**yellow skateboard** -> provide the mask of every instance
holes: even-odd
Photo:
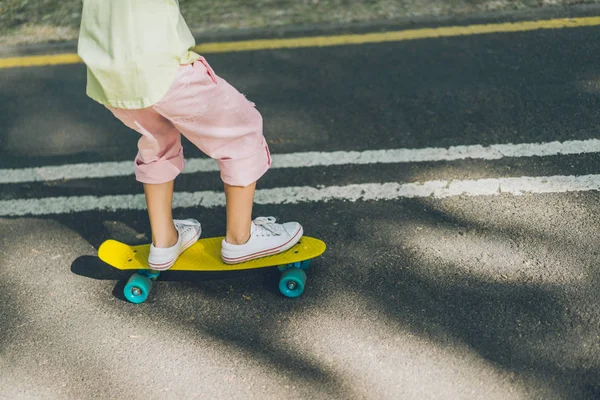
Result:
[[[306,280],[305,270],[310,266],[310,260],[323,254],[327,245],[321,240],[309,237],[304,237],[294,246],[285,252],[233,265],[224,264],[221,260],[221,244],[223,237],[201,239],[183,253],[168,271],[236,271],[277,266],[282,273],[279,285],[279,290],[284,296],[292,298],[300,296],[303,292]],[[160,272],[150,269],[147,263],[150,245],[131,246],[114,240],[106,240],[99,248],[98,255],[101,260],[115,268],[122,270],[139,270],[132,275],[125,286],[124,291],[125,297],[133,303],[143,303],[147,298],[152,286],[152,281],[159,277]]]

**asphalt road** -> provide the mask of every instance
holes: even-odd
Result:
[[[445,181],[469,182],[463,195],[414,197],[395,195],[371,200],[351,201],[341,195],[328,201],[273,201],[255,206],[255,214],[302,222],[306,234],[324,239],[329,250],[312,265],[303,297],[292,300],[280,296],[275,270],[220,274],[164,274],[147,302],[137,306],[122,300],[123,276],[101,263],[96,256],[97,246],[110,237],[137,244],[148,240],[149,226],[145,212],[115,203],[116,211],[88,209],[82,212],[11,216],[9,209],[0,212],[0,398],[129,399],[600,399],[600,249],[600,192],[571,187],[574,178],[600,175],[598,152],[589,148],[599,136],[600,102],[600,26],[577,28],[479,35],[320,48],[282,49],[207,55],[214,69],[257,104],[265,119],[265,130],[273,155],[289,153],[440,148],[473,145],[575,143],[571,154],[419,161],[274,168],[259,183],[260,190],[293,187],[329,188],[349,185]],[[0,69],[0,167],[2,171],[85,163],[101,167],[105,162],[132,160],[138,137],[85,95],[85,68],[77,65]],[[0,184],[0,200],[4,206],[53,196],[74,202],[84,196],[141,194],[141,187],[130,175]],[[567,177],[562,189],[537,190],[524,178],[523,194],[477,195],[485,179],[529,177],[539,179]],[[176,208],[175,216],[199,218],[206,237],[224,234],[224,207]],[[176,185],[178,192],[218,191],[222,188],[217,171],[182,174]],[[204,157],[186,142],[185,155],[192,159]]]

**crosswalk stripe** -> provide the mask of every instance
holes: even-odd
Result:
[[[321,166],[402,163],[450,161],[470,159],[495,160],[503,158],[586,154],[593,153],[600,153],[600,139],[595,139],[558,142],[511,144],[497,144],[488,146],[476,145],[455,146],[447,148],[397,149],[356,151],[304,152],[273,155],[273,168],[299,168]],[[133,161],[120,162],[81,163],[65,165],[15,169],[0,169],[0,184],[82,179],[105,178],[133,175]],[[184,173],[211,172],[219,170],[217,164],[213,159],[198,158],[187,160]]]
[[[395,182],[356,184],[344,186],[314,187],[283,187],[258,190],[255,196],[255,204],[296,204],[312,202],[325,202],[333,200],[360,201],[381,201],[405,198],[421,198],[425,197],[442,198],[457,196],[491,196],[503,194],[514,195],[592,191],[600,191],[600,175],[587,175],[583,176],[564,176],[530,177],[466,180],[437,180],[418,183],[399,183]],[[99,211],[144,210],[146,207],[144,195],[139,194],[133,195],[89,196],[57,197],[0,201],[0,216],[28,216],[65,214],[79,212]],[[192,208],[197,207],[212,208],[224,205],[225,198],[222,192],[210,191],[175,193],[173,204],[174,208]]]

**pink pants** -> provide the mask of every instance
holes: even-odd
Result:
[[[135,110],[109,108],[119,120],[142,135],[138,143],[139,152],[135,160],[135,172],[137,180],[144,183],[158,184],[173,181],[184,168],[183,153],[180,134],[182,134],[207,155],[219,161],[222,182],[234,186],[246,186],[258,180],[270,167],[271,159],[268,147],[262,132],[262,117],[251,102],[224,80],[217,76],[203,57],[202,58],[192,64],[181,67],[175,81],[167,93],[159,102],[148,108]]]

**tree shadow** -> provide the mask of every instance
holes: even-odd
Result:
[[[194,332],[194,335],[209,336],[233,351],[249,355],[258,364],[268,366],[273,372],[298,379],[310,386],[318,387],[318,392],[325,392],[329,398],[346,398],[353,389],[337,373],[318,360],[280,342],[278,336],[284,327],[281,323],[307,307],[304,301],[284,298],[277,289],[280,273],[274,268],[263,268],[258,270],[222,272],[188,272],[170,271],[161,273],[160,279],[153,284],[153,291],[145,304],[136,306],[144,313],[170,322],[177,330]],[[71,266],[72,273],[94,279],[118,281],[111,295],[124,302],[123,289],[126,281],[133,271],[119,271],[104,263],[96,257],[84,256],[76,259]],[[173,319],[173,315],[187,315],[193,315],[192,319]],[[114,311],[127,313],[126,309],[115,307]],[[214,307],[206,308],[210,303]]]
[[[265,118],[265,132],[274,153],[310,151],[325,145],[335,150],[355,150],[385,148],[414,148],[430,146],[433,141],[440,147],[463,144],[517,143],[588,138],[595,136],[600,97],[584,83],[597,78],[595,68],[600,62],[599,53],[560,45],[543,48],[543,57],[534,57],[539,50],[531,44],[556,36],[558,43],[564,43],[557,32],[527,32],[528,41],[519,33],[512,34],[516,42],[497,35],[488,35],[353,46],[262,51],[209,55],[209,60],[217,71],[255,102]],[[26,75],[17,69],[3,70],[0,76],[0,100],[5,106],[0,112],[4,126],[0,138],[4,145],[0,153],[3,164],[11,167],[72,162],[84,159],[88,162],[133,159],[138,137],[85,95],[85,67],[81,65],[29,68]],[[186,145],[186,156],[200,156],[200,152],[192,146]],[[559,35],[588,35],[587,31],[563,31]],[[47,141],[39,142],[37,135],[42,125]]]
[[[432,205],[433,201],[413,199],[391,202],[385,210],[371,202],[350,203],[336,200],[318,208],[311,204],[295,205],[293,212],[306,217],[303,223],[310,234],[323,239],[329,244],[329,249],[309,272],[311,295],[298,301],[287,301],[277,294],[274,274],[219,274],[169,273],[156,286],[156,298],[150,300],[146,312],[172,322],[180,329],[206,334],[255,357],[276,370],[301,371],[301,375],[314,384],[338,381],[335,374],[306,357],[293,355],[279,344],[276,333],[281,327],[277,322],[310,307],[318,307],[332,295],[327,288],[343,276],[346,290],[364,301],[375,315],[382,316],[391,323],[445,346],[466,344],[486,360],[505,371],[512,371],[521,379],[540,382],[566,397],[591,398],[599,391],[599,370],[594,365],[597,353],[585,354],[583,348],[569,345],[589,324],[582,317],[581,300],[600,291],[600,274],[587,276],[581,298],[573,298],[567,282],[549,284],[523,280],[509,281],[486,278],[465,268],[458,260],[446,259],[432,264],[404,239],[415,226],[434,226],[467,233],[476,231],[478,235],[491,235],[500,243],[526,237],[560,250],[562,246],[578,246],[577,242],[568,238],[525,229],[520,225],[487,228],[478,221],[454,215]],[[114,275],[100,273],[101,267],[94,257],[81,257],[72,265],[72,272],[97,279],[121,279]],[[176,308],[197,316],[193,321],[172,320],[171,315]],[[207,309],[200,304],[205,301],[219,303],[217,310]],[[289,213],[289,207],[273,206],[270,211]],[[121,298],[122,284],[115,286],[115,296]],[[396,219],[389,220],[389,208],[395,210]],[[432,237],[431,247],[440,238]],[[580,243],[582,253],[588,244]],[[257,313],[261,315],[260,322],[256,320]]]
[[[203,285],[210,281],[227,282],[238,285],[248,280],[256,282],[258,277],[262,277],[262,282],[260,286],[273,296],[278,294],[279,273],[275,267],[269,268],[261,268],[257,270],[229,271],[196,271],[169,271],[161,272],[159,278],[153,283],[154,291],[160,286],[167,282],[183,282],[200,291],[204,291],[208,288]],[[123,301],[127,301],[123,294],[123,290],[127,281],[137,270],[120,270],[109,265],[96,256],[82,256],[74,260],[70,269],[73,274],[84,277],[97,280],[109,280],[116,281],[115,287],[112,293],[115,298]]]
[[[261,178],[259,189],[274,188],[289,186],[290,174],[294,174],[294,186],[343,186],[351,184],[401,182],[411,183],[438,180],[453,180],[458,179],[471,180],[495,178],[519,178],[523,176],[556,176],[575,169],[580,175],[595,174],[598,168],[595,162],[598,154],[581,154],[574,157],[554,156],[523,158],[506,158],[499,160],[476,160],[472,159],[451,161],[419,162],[407,164],[357,164],[314,166],[295,168],[272,168]],[[142,185],[135,181],[132,164],[130,175],[104,178],[60,180],[49,181],[0,184],[0,200],[24,199],[49,197],[122,195],[143,193]],[[181,192],[212,191],[222,191],[222,182],[218,171],[180,174],[176,180],[176,191]]]
[[[519,41],[506,41],[493,35],[476,38],[460,38],[336,49],[302,49],[210,56],[213,66],[235,77],[233,82],[264,110],[267,129],[276,132],[273,152],[308,151],[325,146],[338,150],[428,146],[433,142],[442,147],[458,144],[523,142],[585,138],[594,134],[599,102],[597,94],[583,91],[571,82],[588,79],[600,60],[598,51],[579,51],[561,46],[539,50]],[[442,265],[428,263],[402,247],[402,240],[390,240],[385,233],[364,229],[391,220],[400,232],[409,223],[454,226],[467,230],[492,231],[504,240],[526,235],[555,246],[578,246],[574,241],[515,226],[501,231],[430,207],[425,200],[398,200],[379,208],[370,203],[330,202],[327,206],[311,204],[257,207],[257,213],[301,214],[312,235],[322,238],[331,245],[313,282],[319,289],[343,276],[350,284],[351,291],[367,301],[374,311],[382,313],[389,321],[442,344],[466,343],[485,359],[507,371],[533,376],[566,395],[594,398],[599,392],[600,370],[574,350],[570,351],[563,338],[577,333],[572,327],[586,325],[566,309],[572,303],[561,287],[523,282],[487,281],[461,271],[458,260],[448,260]],[[3,70],[0,103],[8,105],[0,114],[6,128],[0,133],[3,166],[131,159],[137,137],[84,96],[82,66],[30,70],[26,79]],[[158,289],[166,298],[158,308],[151,302],[139,311],[149,317],[171,321],[179,306],[202,317],[192,321],[174,320],[175,327],[210,336],[259,359],[273,369],[300,376],[318,386],[343,387],[342,378],[305,354],[281,347],[278,336],[282,328],[276,321],[298,315],[308,307],[316,308],[327,296],[325,289],[299,301],[282,301],[268,290],[258,306],[265,315],[258,323],[242,296],[229,295],[228,284],[234,281],[235,291],[254,293],[263,283],[253,275],[241,275],[224,284],[221,275],[212,279],[167,275]],[[145,212],[80,213],[57,218],[96,247],[107,237],[116,237],[104,222],[125,220],[133,231],[131,241],[150,232]],[[122,277],[90,256],[78,258],[70,268],[73,273],[96,279],[120,280],[113,292],[116,298],[122,290]],[[204,213],[208,236],[222,235],[223,208]],[[15,148],[17,139],[28,145],[38,143],[38,130],[32,121],[51,121],[49,144]],[[186,294],[191,291],[220,302],[219,313],[202,308],[202,297],[186,303]],[[82,153],[76,145],[64,149],[68,134],[79,133],[92,150]],[[426,273],[439,267],[455,272],[440,280]],[[525,66],[521,60],[533,51],[541,61]],[[273,183],[286,182],[286,172],[274,172]],[[590,291],[598,292],[598,276],[587,281]],[[391,177],[410,176],[392,167],[386,173]],[[373,171],[356,174],[361,180],[371,176]],[[483,127],[489,135],[482,138],[480,132]],[[34,111],[27,118],[22,110]],[[307,134],[297,127],[311,128]],[[60,117],[51,119],[53,109]],[[115,312],[127,312],[115,305]]]
[[[600,370],[596,367],[598,354],[590,341],[593,332],[585,332],[598,317],[596,312],[584,309],[583,303],[596,300],[600,286],[599,274],[587,276],[580,298],[575,297],[568,281],[553,285],[524,280],[515,282],[485,279],[466,270],[457,260],[447,259],[431,264],[405,242],[406,233],[393,237],[388,229],[382,229],[388,219],[368,213],[369,206],[363,211],[352,210],[354,221],[348,228],[346,239],[353,252],[333,249],[328,256],[328,264],[353,265],[352,271],[361,275],[360,282],[354,289],[369,305],[373,313],[383,313],[388,319],[420,336],[432,339],[443,345],[452,346],[458,341],[471,347],[485,359],[507,371],[530,377],[549,385],[568,398],[593,398],[600,392]],[[445,226],[465,232],[477,228],[477,221],[466,222],[441,211],[430,208],[426,201],[403,202],[397,212],[407,216],[390,224],[399,227],[404,223]],[[538,235],[538,241],[559,249],[567,241],[569,247],[579,245],[567,239],[525,231],[520,227],[502,232],[494,231],[494,236],[507,239]],[[374,247],[373,236],[378,235],[380,242]],[[573,343],[582,340],[591,348]],[[372,248],[384,248],[384,252],[372,252]],[[582,244],[580,251],[585,253],[588,244]],[[366,230],[358,226],[381,227]],[[325,269],[324,274],[336,273]],[[435,246],[435,237],[430,246]]]
[[[574,83],[587,81],[598,74],[595,67],[600,61],[597,52],[585,52],[572,48],[562,52],[562,46],[543,48],[544,56],[537,59],[538,49],[532,48],[531,42],[560,34],[551,31],[542,33],[527,32],[528,41],[519,42],[522,34],[513,34],[515,41],[496,35],[397,42],[392,45],[380,44],[256,52],[244,57],[251,65],[259,59],[261,64],[249,69],[246,62],[231,64],[229,55],[208,55],[217,70],[225,70],[266,113],[265,121],[278,120],[278,116],[296,110],[299,119],[306,120],[306,124],[320,128],[319,135],[294,144],[294,148],[312,150],[324,144],[339,150],[429,146],[433,142],[442,147],[460,144],[516,143],[581,138],[594,137],[600,101],[597,93],[585,92]],[[256,73],[268,75],[268,81],[277,81],[278,85],[265,85],[264,78]],[[278,69],[265,71],[263,65],[279,65]],[[525,58],[534,62],[523,64]],[[561,30],[560,35],[570,34]],[[588,118],[576,118],[585,114]]]

